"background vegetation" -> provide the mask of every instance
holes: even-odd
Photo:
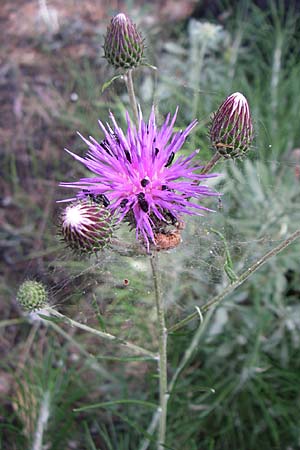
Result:
[[[234,7],[224,3],[181,2],[179,13],[171,2],[149,4],[136,1],[110,7],[103,2],[66,2],[40,3],[20,0],[16,2],[2,2],[2,16],[7,25],[2,37],[0,84],[2,110],[0,127],[2,168],[1,193],[1,231],[2,263],[0,277],[1,304],[0,343],[2,356],[0,368],[1,400],[0,448],[9,450],[31,448],[38,420],[45,404],[49,411],[44,441],[46,449],[129,450],[144,449],[153,412],[151,404],[157,402],[157,381],[154,364],[62,324],[25,317],[15,301],[16,290],[23,280],[30,278],[45,282],[51,294],[51,302],[67,315],[77,320],[114,333],[151,349],[157,346],[151,277],[147,258],[125,258],[106,251],[95,259],[80,259],[67,252],[56,236],[59,208],[55,201],[66,196],[57,186],[58,182],[76,179],[84,170],[62,151],[65,146],[80,153],[85,150],[75,131],[98,138],[97,118],[105,119],[110,108],[122,121],[128,100],[122,81],[117,81],[101,96],[101,85],[113,74],[102,57],[101,46],[109,15],[122,9],[127,11],[143,31],[146,39],[148,61],[158,67],[157,73],[146,67],[135,73],[136,90],[146,116],[154,100],[162,117],[180,104],[178,127],[184,127],[196,116],[201,123],[187,144],[186,151],[199,147],[201,160],[207,161],[211,154],[207,133],[210,115],[228,94],[239,90],[248,97],[254,120],[256,135],[255,146],[244,161],[220,163],[217,170],[223,175],[217,187],[223,194],[219,202],[210,204],[218,213],[187,221],[182,244],[177,250],[161,255],[170,326],[219,292],[230,282],[224,269],[226,258],[224,242],[212,229],[221,232],[229,249],[236,274],[240,273],[269,249],[288,236],[299,224],[300,173],[299,82],[300,77],[299,40],[299,11],[292,4],[239,2]],[[233,450],[299,449],[300,364],[299,243],[295,244],[271,261],[225,300],[215,312],[205,320],[190,362],[180,373],[169,404],[167,448],[179,450]],[[200,324],[195,321],[169,338],[169,369],[171,377]],[[133,399],[145,402],[139,405],[130,403]],[[100,403],[98,407],[86,409],[82,407]]]

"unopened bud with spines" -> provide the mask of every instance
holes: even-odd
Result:
[[[64,240],[71,249],[77,252],[90,254],[102,250],[110,241],[113,233],[114,221],[111,212],[102,205],[91,201],[83,200],[70,205],[62,212],[61,219],[61,230]]]
[[[121,68],[126,70],[134,68],[142,63],[144,51],[144,40],[131,20],[124,14],[120,13],[112,18],[109,26],[108,26],[104,44],[104,56],[110,64],[117,68]]]
[[[41,283],[36,281],[28,280],[21,284],[17,293],[17,301],[26,311],[31,312],[43,309],[47,304],[48,295],[45,286]]]
[[[250,147],[252,143],[254,135],[252,121],[249,106],[246,98],[241,93],[237,92],[229,96],[221,105],[215,114],[212,119],[210,130],[210,137],[213,148],[222,156],[235,158],[244,155]]]

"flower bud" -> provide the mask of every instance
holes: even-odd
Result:
[[[215,150],[225,157],[239,157],[246,153],[250,146],[253,140],[253,127],[248,103],[245,97],[240,93],[236,92],[231,95],[224,101],[215,114],[212,120],[210,131],[210,136],[211,142]]]
[[[19,303],[26,311],[31,312],[42,309],[46,305],[48,296],[45,286],[41,283],[34,281],[29,280],[22,283],[17,293],[17,300]]]
[[[93,202],[84,200],[70,205],[63,212],[61,218],[61,229],[64,240],[71,249],[80,253],[92,253],[102,250],[110,241],[113,229],[113,219],[110,211],[100,204]]]
[[[136,27],[128,17],[125,14],[121,13],[112,18],[109,26],[108,26],[104,44],[104,56],[110,64],[117,68],[122,68],[127,70],[138,66],[142,61],[144,49],[144,43],[142,38]]]

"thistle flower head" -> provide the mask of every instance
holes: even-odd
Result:
[[[241,156],[247,152],[253,140],[253,127],[248,103],[245,97],[240,93],[236,92],[229,96],[221,105],[214,116],[212,120],[210,131],[210,138],[213,146],[221,155],[229,157],[236,157]]]
[[[21,284],[17,293],[17,301],[26,311],[31,312],[42,309],[46,305],[48,296],[47,291],[45,287],[42,283],[36,281],[28,280]]]
[[[86,200],[78,201],[66,207],[62,213],[61,218],[61,230],[64,240],[71,249],[80,253],[92,253],[103,249],[109,242],[112,236],[113,222],[111,212],[108,210],[101,204],[96,203],[97,199],[95,198],[96,201],[90,200]]]
[[[112,18],[109,26],[108,26],[104,44],[104,56],[110,64],[116,68],[129,69],[136,67],[140,64],[143,58],[144,48],[144,43],[142,38],[136,27],[128,17],[125,14],[121,13]]]
[[[140,111],[138,129],[133,126],[127,113],[127,130],[124,134],[111,113],[110,117],[113,125],[113,130],[109,125],[105,126],[99,122],[105,136],[104,140],[98,142],[91,136],[89,141],[81,136],[89,148],[87,155],[83,158],[76,155],[67,150],[73,157],[79,161],[95,175],[76,182],[61,183],[61,186],[79,189],[78,198],[84,198],[87,192],[91,195],[105,197],[107,208],[118,216],[120,221],[124,220],[130,223],[132,227],[136,229],[136,238],[141,237],[148,248],[151,240],[155,245],[156,241],[155,235],[166,231],[166,227],[175,226],[180,223],[180,219],[183,214],[198,214],[207,208],[191,201],[192,197],[198,199],[204,196],[217,195],[207,186],[198,184],[203,180],[217,175],[201,174],[197,172],[201,167],[193,164],[192,160],[197,155],[198,149],[187,157],[182,155],[176,158],[188,135],[198,122],[194,121],[183,131],[173,132],[173,127],[176,119],[177,111],[173,117],[168,114],[164,124],[160,128],[156,126],[154,107],[146,124]]]

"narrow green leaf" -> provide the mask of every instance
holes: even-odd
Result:
[[[193,388],[192,389],[188,387],[184,389],[172,389],[172,390],[171,394],[173,395],[175,393],[182,393],[187,392],[185,393],[198,392],[207,392],[213,394],[215,394],[215,390],[216,389],[207,387],[201,386]]]
[[[88,425],[85,421],[84,424],[84,426],[86,439],[87,443],[89,446],[89,450],[97,450],[96,446],[95,445],[89,430]]]
[[[120,74],[118,75],[117,75],[113,77],[109,80],[104,83],[101,88],[101,93],[102,93],[117,79],[121,78],[124,75]]]
[[[94,294],[92,300],[92,305],[96,314],[97,319],[99,324],[100,330],[106,332],[106,328],[104,320],[101,313],[99,309],[99,306],[97,302],[96,297]]]
[[[58,317],[49,316],[39,313],[38,312],[39,317],[40,317],[45,320],[56,323],[60,323],[64,322],[64,320]]]
[[[104,408],[115,405],[122,404],[135,404],[155,409],[157,408],[157,405],[153,403],[145,401],[140,400],[128,399],[123,399],[119,400],[99,403],[78,408],[77,408],[72,411],[77,412],[86,411],[92,409],[100,408]]]
[[[134,356],[122,357],[106,356],[98,355],[97,354],[96,359],[112,361],[128,362],[137,361],[155,361],[152,357],[144,356]]]
[[[147,67],[151,69],[156,71],[157,69],[157,67],[149,64],[148,63],[144,63],[140,65],[146,67]]]
[[[150,441],[155,442],[157,442],[157,440],[156,436],[153,436],[143,429],[133,421],[129,419],[128,418],[128,417],[123,414],[114,411],[114,415],[115,414],[121,418],[121,419],[135,430],[141,434]]]

